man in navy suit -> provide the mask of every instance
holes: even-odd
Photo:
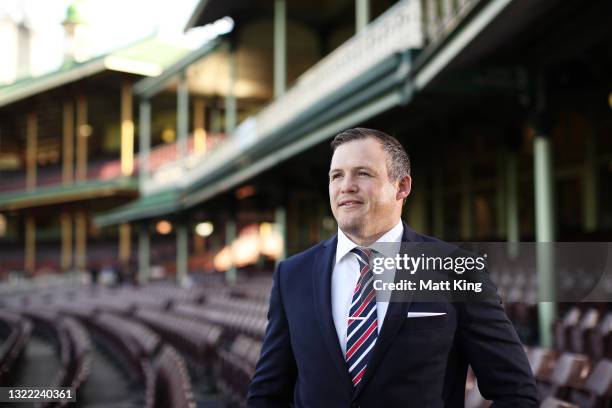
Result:
[[[407,153],[395,138],[373,129],[356,128],[339,133],[332,143],[333,154],[329,175],[329,192],[331,208],[338,225],[338,235],[281,262],[274,274],[267,328],[261,355],[248,394],[249,407],[380,407],[463,407],[467,367],[472,366],[482,395],[493,402],[494,407],[534,407],[538,405],[536,386],[522,346],[497,297],[477,302],[387,302],[379,300],[373,287],[370,258],[376,243],[438,242],[432,238],[418,234],[401,221],[402,206],[411,190],[410,163]]]

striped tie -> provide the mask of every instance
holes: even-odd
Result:
[[[373,285],[373,274],[368,263],[373,250],[368,248],[356,247],[351,252],[357,256],[360,269],[360,276],[354,290],[348,321],[346,355],[345,355],[353,385],[356,389],[364,374],[365,370],[378,335],[378,328],[376,300],[376,294]]]

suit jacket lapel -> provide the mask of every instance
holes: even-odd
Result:
[[[399,332],[406,319],[407,313],[411,304],[410,300],[395,301],[397,297],[393,292],[385,317],[383,325],[372,351],[372,355],[367,365],[366,370],[358,388],[354,392],[353,398],[357,397],[365,386],[382,360],[388,348]],[[404,229],[402,238],[402,242],[418,242],[422,241],[418,235],[404,223]],[[395,278],[396,282],[400,280],[401,276],[396,271]]]
[[[346,386],[352,390],[352,385],[344,357],[342,353],[332,315],[331,290],[331,279],[333,268],[333,262],[335,255],[337,243],[337,237],[335,236],[324,244],[322,249],[318,252],[314,263],[313,280],[315,310],[325,345],[333,363]]]

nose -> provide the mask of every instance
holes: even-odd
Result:
[[[349,175],[348,175],[343,178],[343,179],[340,186],[340,191],[343,193],[353,193],[357,191],[358,187],[353,176]]]

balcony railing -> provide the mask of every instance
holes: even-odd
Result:
[[[190,155],[182,160],[166,165],[153,172],[142,187],[145,194],[150,194],[176,185],[187,185],[204,175],[209,174],[238,156],[237,152],[243,151],[266,138],[311,108],[335,93],[392,55],[410,49],[419,49],[428,46],[434,46],[454,29],[467,14],[480,0],[402,0],[390,8],[374,21],[304,73],[286,93],[267,106],[259,113],[240,124],[228,140],[215,151],[203,156]]]
[[[420,5],[419,0],[404,0],[393,6],[359,33],[354,36],[316,64],[300,77],[292,88],[265,108],[258,114],[241,123],[224,145],[233,145],[243,149],[257,142],[302,113],[311,106],[342,88],[377,64],[395,53],[411,48],[420,48],[423,44]],[[223,162],[225,146],[221,146],[220,150],[201,157],[188,157],[180,162],[165,166],[154,172],[143,187],[145,193],[152,193],[178,183],[184,183],[195,175],[185,176],[189,169],[197,168],[197,173],[201,174]]]

